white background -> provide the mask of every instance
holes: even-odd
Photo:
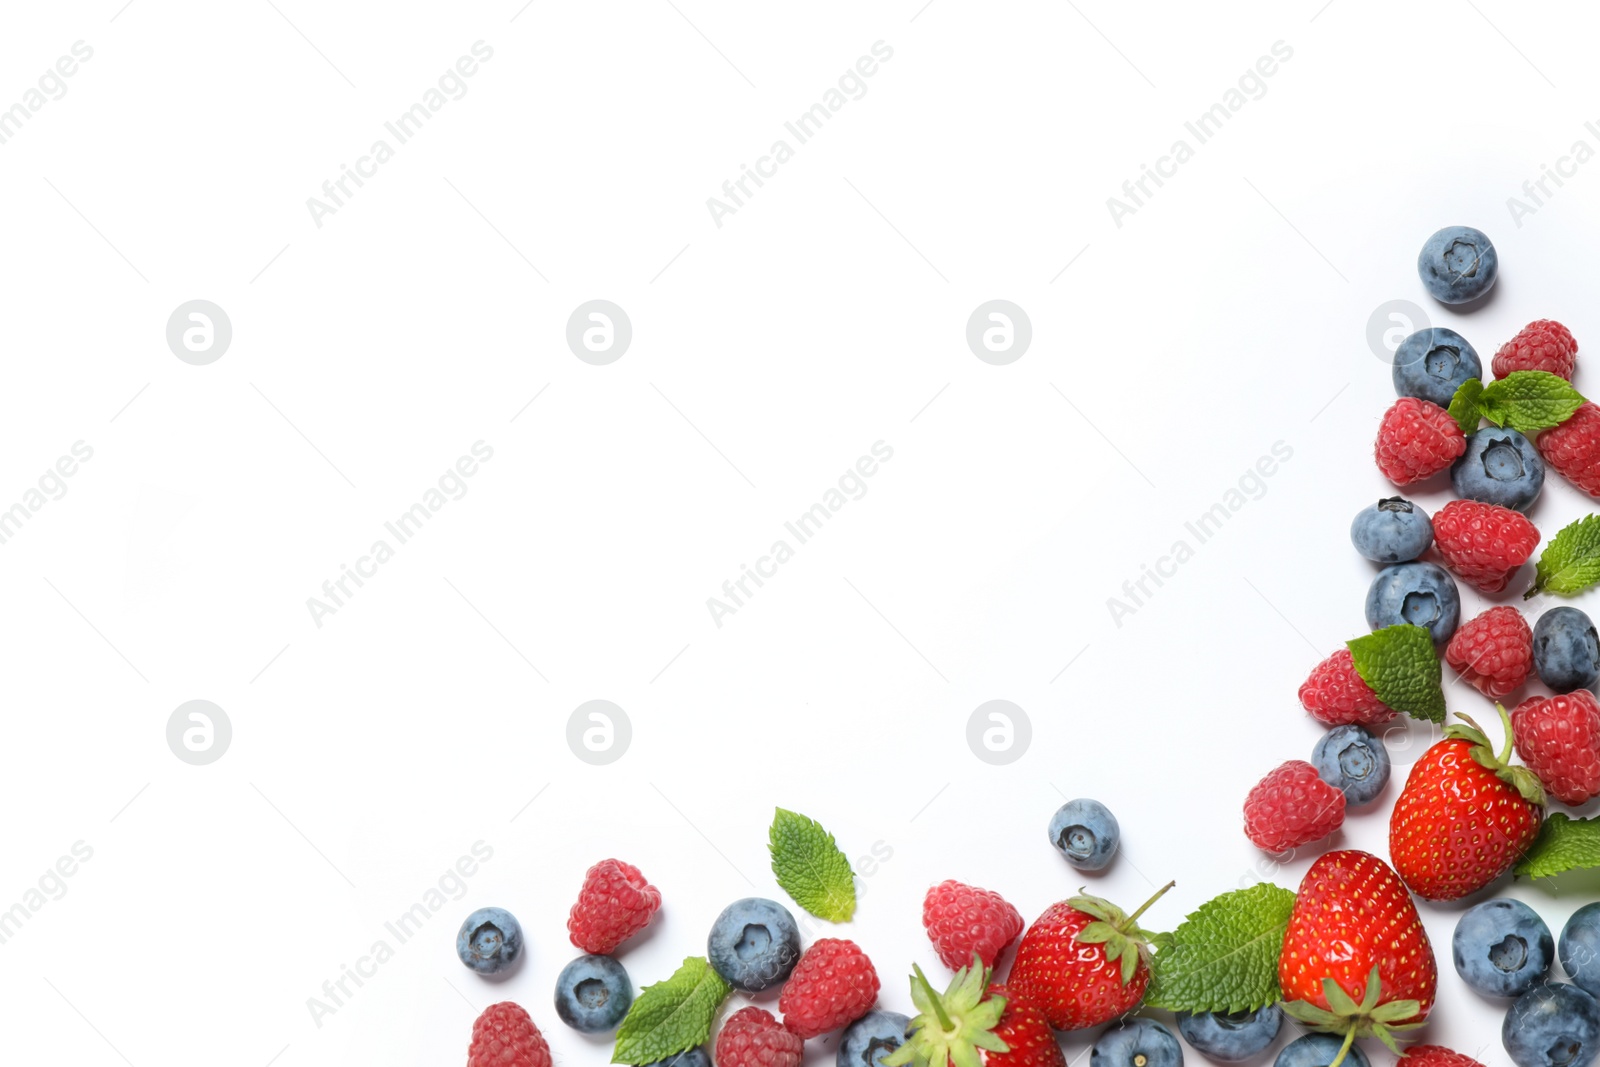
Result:
[[[934,961],[919,924],[922,892],[947,876],[1002,890],[1029,918],[1082,883],[1047,845],[1044,827],[1064,796],[1095,795],[1120,815],[1126,852],[1093,888],[1131,907],[1170,876],[1180,885],[1148,918],[1166,929],[1204,899],[1262,876],[1295,886],[1308,859],[1276,871],[1238,831],[1242,795],[1271,765],[1307,756],[1319,732],[1294,695],[1312,665],[1360,631],[1369,566],[1348,547],[1349,516],[1387,490],[1370,459],[1371,436],[1394,391],[1365,334],[1379,304],[1409,299],[1490,354],[1525,321],[1550,315],[1592,341],[1600,162],[1587,165],[1517,227],[1505,204],[1596,120],[1592,14],[1503,2],[1168,5],[825,2],[781,7],[685,0],[345,4],[111,0],[9,8],[0,44],[0,106],[10,106],[79,39],[95,54],[0,150],[7,380],[0,394],[0,504],[10,506],[79,439],[95,454],[0,552],[8,683],[0,908],[15,903],[79,840],[94,854],[0,951],[4,1059],[109,1064],[461,1063],[476,1011],[506,996],[528,1005],[563,1064],[604,1064],[609,1044],[565,1031],[549,1006],[570,904],[588,864],[613,854],[640,865],[667,900],[657,925],[621,955],[639,986],[701,951],[711,918],[738,895],[779,895],[765,864],[765,829],[776,804],[822,819],[853,857],[889,847],[848,929],[879,964],[885,1006],[906,1011],[909,963]],[[305,603],[481,439],[495,454],[427,527],[319,629]],[[714,626],[705,603],[881,439],[894,457],[739,613]],[[1453,222],[1481,226],[1499,245],[1503,277],[1489,306],[1463,317],[1425,298],[1413,262],[1428,233]],[[495,54],[412,142],[318,229],[305,205],[481,39]],[[462,892],[319,1028],[306,1005],[480,839],[495,851]],[[704,205],[881,39],[894,57],[720,229]],[[1294,51],[1253,99],[1120,229],[1105,204],[1281,40]],[[1294,456],[1157,594],[1117,627],[1105,604],[1281,440]],[[1502,1008],[1466,991],[1447,962],[1456,906],[1423,908],[1445,973],[1429,1037],[1499,1064]],[[529,963],[508,985],[487,985],[455,962],[452,935],[467,911],[492,902],[518,914],[530,941]],[[214,700],[232,719],[232,747],[209,767],[180,763],[164,742],[168,715],[188,699]],[[627,309],[633,346],[609,367],[581,363],[563,341],[568,314],[593,297]],[[1033,346],[1009,367],[981,363],[963,339],[971,310],[997,297],[1027,309]],[[627,709],[634,741],[620,762],[590,767],[567,749],[566,717],[596,697]],[[167,316],[196,297],[222,305],[235,334],[223,359],[190,367],[166,348]],[[991,698],[1027,709],[1032,747],[1010,767],[981,763],[965,742],[968,715]],[[1557,929],[1597,880],[1512,887]],[[1553,476],[1532,516],[1548,537],[1590,503]],[[1377,812],[1351,818],[1336,843],[1383,852],[1394,785]],[[1453,687],[1453,709],[1490,711],[1474,691]],[[1422,747],[1395,745],[1398,779]]]

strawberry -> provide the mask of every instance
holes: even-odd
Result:
[[[1137,919],[1174,885],[1170,882],[1130,916],[1102,898],[1082,895],[1051,905],[1027,931],[1020,941],[1007,986],[1013,993],[1040,1006],[1054,1029],[1073,1030],[1098,1025],[1131,1010],[1142,999],[1150,977],[1151,934],[1137,926]]]
[[[921,1067],[1065,1067],[1065,1059],[1042,1009],[1005,986],[989,982],[989,972],[975,952],[972,964],[959,970],[943,995],[934,990],[919,967],[913,966],[911,997],[921,1013],[909,1023],[907,1040],[901,1047],[881,1060],[883,1067],[899,1067],[912,1063]]]
[[[1376,1037],[1398,1054],[1393,1032],[1418,1027],[1428,1018],[1437,990],[1437,964],[1415,905],[1393,870],[1379,858],[1359,850],[1329,851],[1314,862],[1301,883],[1286,931],[1278,967],[1286,1014],[1317,1030],[1343,1036],[1344,1046],[1329,1067],[1338,1067],[1357,1037]]]
[[[1539,831],[1545,794],[1530,769],[1509,764],[1514,734],[1505,709],[1498,706],[1507,739],[1498,755],[1478,725],[1467,717],[1445,729],[1445,739],[1431,746],[1413,768],[1393,810],[1390,828],[1390,855],[1396,868],[1411,891],[1428,900],[1456,900],[1491,883],[1512,867],[1532,844]]]

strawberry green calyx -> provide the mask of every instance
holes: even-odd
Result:
[[[1542,806],[1546,804],[1546,797],[1540,782],[1530,769],[1510,763],[1514,742],[1513,731],[1509,715],[1504,707],[1497,703],[1496,707],[1503,725],[1504,740],[1501,748],[1497,753],[1481,727],[1470,717],[1464,714],[1457,715],[1466,725],[1454,724],[1446,728],[1444,737],[1465,740],[1473,744],[1472,755],[1475,761],[1515,788],[1522,797],[1531,804]]]
[[[1149,966],[1152,955],[1151,941],[1162,936],[1143,929],[1137,923],[1138,918],[1176,884],[1171,880],[1129,916],[1111,903],[1101,898],[1084,894],[1068,899],[1069,906],[1096,919],[1078,932],[1074,940],[1087,944],[1102,944],[1108,961],[1121,961],[1121,981],[1125,986],[1134,979],[1141,959]]]
[[[983,1059],[980,1050],[998,1053],[1011,1051],[1006,1042],[993,1032],[1008,1004],[1004,996],[988,996],[989,972],[974,952],[973,965],[957,972],[944,995],[935,991],[918,965],[913,965],[911,997],[919,1013],[908,1026],[908,1038],[900,1047],[880,1061],[886,1067],[901,1067],[910,1063],[918,1067],[982,1067]]]
[[[1422,1009],[1418,1000],[1400,1000],[1379,1004],[1382,988],[1379,967],[1375,965],[1370,973],[1362,1000],[1359,1004],[1332,978],[1323,979],[1323,992],[1329,1006],[1327,1010],[1301,1000],[1285,1001],[1281,1006],[1291,1017],[1318,1031],[1343,1035],[1343,1046],[1328,1067],[1339,1067],[1357,1038],[1375,1037],[1399,1056],[1401,1050],[1393,1035],[1397,1032],[1414,1029],[1423,1025],[1422,1021],[1413,1021]]]

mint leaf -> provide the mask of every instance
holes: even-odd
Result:
[[[1470,435],[1478,430],[1483,415],[1480,397],[1484,392],[1484,385],[1480,379],[1470,378],[1459,387],[1452,398],[1448,407],[1448,414],[1456,421],[1464,435]]]
[[[1169,937],[1152,959],[1152,980],[1145,1000],[1148,1005],[1174,1011],[1227,1013],[1253,1011],[1282,999],[1278,979],[1278,959],[1297,894],[1269,883],[1220,895],[1190,914]]]
[[[1573,595],[1600,581],[1600,515],[1591,514],[1566,526],[1546,545],[1537,563],[1534,583],[1524,594],[1525,600],[1543,591],[1563,595]]]
[[[718,1009],[731,988],[704,958],[689,957],[670,978],[643,988],[632,1004],[617,1033],[612,1063],[634,1065],[651,1064],[699,1046],[706,1041]]]
[[[1425,628],[1408,624],[1398,624],[1346,642],[1352,654],[1356,671],[1384,704],[1413,717],[1442,724],[1446,713],[1442,684],[1442,671],[1430,634]]]
[[[1529,370],[1513,372],[1483,388],[1478,399],[1484,417],[1497,426],[1508,427],[1526,433],[1555,427],[1569,417],[1586,401],[1566,379],[1546,371]]]
[[[769,833],[769,848],[774,876],[779,884],[797,904],[814,916],[832,922],[846,922],[852,917],[856,904],[855,888],[849,862],[837,846],[832,835],[816,822],[801,814],[778,808]]]
[[[1600,866],[1600,817],[1574,820],[1564,813],[1556,812],[1547,817],[1535,842],[1514,868],[1515,875],[1536,878],[1550,877],[1570,870]]]

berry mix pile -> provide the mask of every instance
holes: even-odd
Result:
[[[999,893],[949,880],[927,890],[921,920],[947,977],[940,983],[914,964],[908,985],[913,1017],[880,1008],[876,967],[854,941],[822,936],[803,947],[800,924],[785,903],[754,896],[729,903],[711,927],[703,956],[689,956],[670,977],[636,991],[617,951],[658,913],[663,896],[635,866],[610,858],[589,869],[567,923],[571,942],[581,953],[558,976],[553,1005],[561,1023],[585,1034],[615,1033],[613,1063],[652,1067],[801,1067],[805,1041],[838,1033],[837,1067],[1066,1067],[1055,1033],[1100,1027],[1089,1067],[1181,1067],[1185,1052],[1168,1019],[1194,1051],[1223,1064],[1261,1058],[1288,1019],[1302,1034],[1279,1052],[1274,1067],[1370,1067],[1360,1039],[1377,1039],[1410,1067],[1483,1067],[1475,1059],[1435,1045],[1401,1043],[1426,1022],[1437,998],[1438,965],[1415,901],[1455,902],[1512,874],[1540,878],[1600,864],[1600,821],[1551,810],[1600,798],[1600,637],[1584,612],[1563,605],[1543,612],[1532,627],[1514,604],[1499,604],[1462,623],[1458,578],[1487,596],[1502,594],[1539,547],[1542,535],[1524,514],[1541,494],[1547,466],[1592,496],[1600,496],[1600,411],[1571,386],[1578,345],[1559,322],[1537,320],[1497,350],[1487,384],[1477,352],[1458,332],[1441,327],[1419,330],[1398,346],[1392,372],[1399,399],[1382,418],[1374,453],[1380,471],[1399,487],[1445,475],[1456,497],[1431,516],[1403,497],[1387,497],[1357,514],[1350,530],[1355,550],[1380,566],[1366,597],[1368,632],[1316,665],[1298,692],[1303,708],[1328,729],[1307,760],[1290,760],[1266,775],[1244,801],[1244,832],[1259,849],[1283,858],[1336,832],[1350,809],[1372,808],[1385,793],[1392,765],[1380,731],[1402,713],[1443,729],[1413,767],[1389,815],[1389,860],[1353,849],[1323,852],[1294,892],[1265,881],[1213,897],[1164,934],[1140,925],[1171,883],[1132,913],[1087,893],[1054,903],[1030,925]],[[1451,948],[1455,971],[1476,994],[1507,1001],[1502,1042],[1517,1067],[1590,1067],[1600,1047],[1600,902],[1578,909],[1557,939],[1531,907],[1511,898],[1487,898],[1459,915]],[[849,922],[857,907],[851,867],[830,833],[808,817],[778,808],[768,839],[775,881],[806,914],[829,923]],[[1478,230],[1453,226],[1431,236],[1417,261],[1428,292],[1447,305],[1476,301],[1494,285],[1499,258]],[[468,1067],[552,1067],[550,1046],[523,1007],[507,1001],[487,1008],[473,1026]],[[1600,580],[1600,514],[1563,528],[1540,553],[1525,597],[1577,594]],[[1112,813],[1095,800],[1067,802],[1050,819],[1048,840],[1075,870],[1097,871],[1114,862],[1121,830]],[[521,927],[510,913],[490,907],[469,915],[456,940],[461,962],[483,976],[507,974],[525,955]],[[1494,704],[1505,737],[1498,749],[1466,713],[1447,723],[1443,665]],[[1503,707],[1535,677],[1552,692]],[[997,968],[1016,943],[1005,979]],[[1551,977],[1557,959],[1568,981]]]

